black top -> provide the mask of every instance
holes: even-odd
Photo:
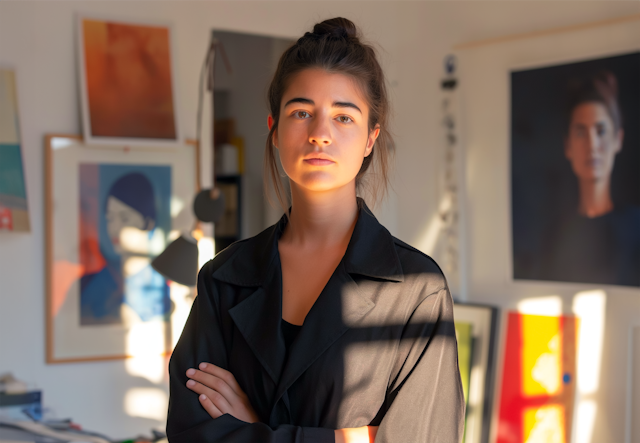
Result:
[[[281,324],[281,330],[284,340],[286,349],[288,350],[295,339],[299,333],[299,332],[303,325],[295,325],[288,322],[282,319]]]
[[[588,218],[576,213],[559,221],[549,235],[545,250],[546,256],[542,262],[547,266],[543,267],[542,278],[548,280],[611,285],[640,286],[640,208],[633,206],[617,206],[613,211],[598,217]]]
[[[465,408],[457,361],[457,351],[453,315],[453,302],[441,270],[431,258],[391,236],[360,200],[361,209],[346,253],[312,307],[288,353],[281,329],[282,297],[281,265],[277,245],[287,221],[286,217],[253,238],[238,242],[221,252],[200,270],[197,296],[182,334],[170,360],[170,398],[167,428],[170,443],[185,442],[334,442],[334,429],[379,424],[376,442],[418,442],[458,443],[462,440]],[[186,370],[201,362],[210,362],[232,372],[260,418],[260,422],[249,424],[227,414],[213,420],[199,403],[198,395],[187,388]]]

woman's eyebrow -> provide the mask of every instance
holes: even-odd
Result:
[[[300,103],[304,104],[315,105],[315,103],[313,100],[301,97],[296,97],[286,102],[284,106],[285,108],[291,104],[296,103]],[[349,102],[333,102],[332,107],[343,108],[352,108],[356,110],[362,114],[361,109],[353,103]]]
[[[354,104],[350,102],[335,102],[331,105],[334,107],[343,108],[351,108],[355,109],[362,114],[362,112],[359,107]]]
[[[296,97],[286,102],[287,103],[283,106],[286,107],[293,103],[300,103],[312,105],[316,105],[315,104],[312,100],[305,98],[300,97]]]

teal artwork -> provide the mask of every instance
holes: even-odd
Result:
[[[26,189],[20,139],[15,73],[9,69],[0,68],[0,230],[19,231],[30,231]]]

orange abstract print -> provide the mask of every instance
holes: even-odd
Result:
[[[175,114],[172,86],[169,31],[166,27],[134,25],[86,19],[82,21],[87,96],[91,135],[97,137],[176,139]]]
[[[509,313],[508,318],[501,393],[497,443],[569,443],[575,395],[577,321],[575,317],[567,316],[557,317]]]

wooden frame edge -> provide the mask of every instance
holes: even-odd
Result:
[[[81,135],[73,134],[52,133],[44,135],[44,200],[45,214],[44,233],[45,251],[44,255],[45,261],[45,358],[45,364],[85,363],[89,362],[123,360],[135,357],[127,354],[95,357],[67,358],[55,358],[53,336],[53,320],[51,315],[52,301],[52,291],[53,240],[53,189],[51,185],[53,178],[52,155],[51,141],[55,138],[64,138],[85,141]],[[185,143],[193,146],[195,151],[194,161],[196,170],[196,191],[200,191],[199,180],[199,145],[195,139],[186,139]],[[164,357],[172,356],[173,349],[159,354]]]

